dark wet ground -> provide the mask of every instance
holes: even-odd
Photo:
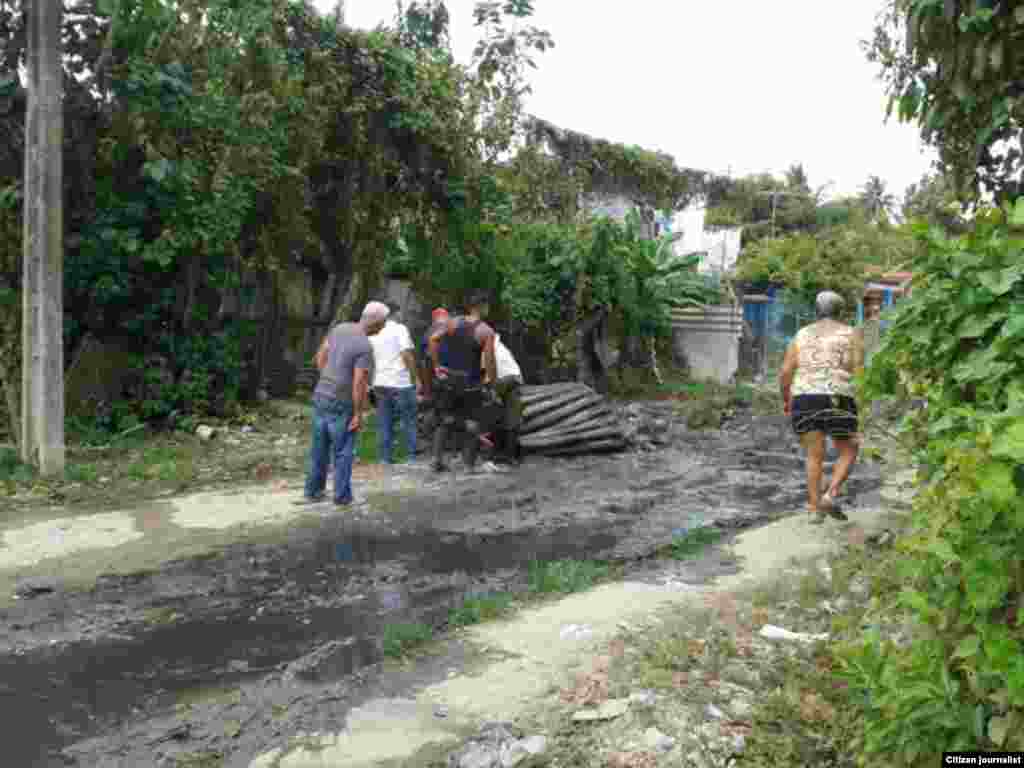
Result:
[[[529,561],[569,558],[605,558],[621,561],[632,578],[704,582],[736,567],[717,552],[685,566],[650,560],[652,554],[689,526],[714,524],[730,532],[803,510],[802,463],[789,433],[744,416],[721,433],[689,433],[675,425],[668,445],[656,451],[560,460],[532,459],[513,472],[481,478],[425,476],[421,489],[397,498],[373,500],[375,513],[360,517],[332,514],[272,545],[239,544],[204,558],[169,563],[154,573],[102,579],[90,593],[40,595],[4,613],[0,640],[0,721],[5,724],[3,767],[180,765],[174,756],[209,754],[211,765],[242,765],[298,730],[336,727],[356,698],[395,682],[395,675],[381,675],[381,636],[387,623],[419,621],[442,626],[449,610],[469,594],[523,589]],[[861,464],[849,486],[854,498],[880,487],[878,468]],[[459,665],[456,657],[431,662]]]

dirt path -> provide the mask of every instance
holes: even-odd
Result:
[[[243,766],[271,748],[291,749],[287,760],[301,760],[300,733],[337,731],[340,723],[380,721],[378,705],[406,720],[423,717],[424,691],[451,697],[449,718],[426,719],[404,750],[456,732],[484,713],[464,671],[501,677],[510,707],[527,706],[541,682],[581,649],[577,641],[551,642],[551,627],[581,623],[591,639],[695,593],[736,568],[727,555],[713,553],[698,562],[670,566],[645,560],[687,526],[714,525],[726,533],[790,516],[803,504],[800,461],[791,438],[772,420],[742,419],[719,433],[692,433],[671,419],[671,404],[661,404],[670,424],[662,450],[566,460],[531,460],[515,471],[478,476],[429,476],[423,468],[366,468],[356,484],[363,503],[347,514],[292,507],[299,483],[154,501],[132,509],[15,522],[0,530],[0,595],[34,583],[38,591],[0,605],[0,716],[28,724],[5,745],[15,764],[112,766],[154,764]],[[522,590],[530,561],[604,557],[624,563],[626,580],[542,609],[533,621],[540,634],[524,634],[510,647],[485,639],[504,625],[484,627],[465,644],[458,636],[410,669],[381,665],[381,635],[391,623],[417,621],[439,627],[468,594]],[[851,486],[858,508],[871,509],[880,483],[878,468],[862,464]],[[819,537],[797,532],[795,537],[812,547]]]
[[[491,623],[470,629],[463,642],[491,661],[467,674],[461,674],[423,686],[402,698],[372,699],[350,713],[344,730],[304,737],[297,746],[276,748],[250,763],[251,768],[369,768],[386,764],[414,765],[414,756],[429,744],[457,743],[466,732],[475,730],[481,722],[514,722],[552,698],[575,670],[588,667],[625,628],[639,629],[658,625],[665,613],[687,606],[699,611],[711,597],[773,581],[795,561],[806,561],[835,551],[838,530],[858,527],[867,537],[884,527],[891,514],[882,498],[883,494],[899,500],[911,480],[906,473],[891,478],[875,503],[851,509],[849,523],[813,527],[805,516],[793,516],[739,535],[732,544],[732,553],[743,565],[738,573],[722,576],[711,586],[656,585],[632,580],[606,585],[535,610],[526,610],[510,620]],[[565,629],[585,626],[585,640]]]

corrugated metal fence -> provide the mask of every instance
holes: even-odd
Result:
[[[685,359],[694,377],[714,379],[724,384],[733,380],[739,368],[739,349],[743,328],[743,318],[739,306],[728,304],[699,308],[674,310],[672,314],[673,346],[676,355]]]

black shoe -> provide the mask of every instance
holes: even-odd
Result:
[[[431,468],[434,472],[439,473],[448,472],[448,466],[443,463],[435,461],[431,463]]]
[[[325,494],[319,494],[314,497],[303,496],[303,498],[292,502],[294,506],[304,506],[321,503],[325,500]]]

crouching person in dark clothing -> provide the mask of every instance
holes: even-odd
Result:
[[[449,436],[457,429],[464,430],[463,460],[468,470],[474,470],[478,455],[481,426],[473,416],[483,403],[481,363],[490,382],[497,379],[494,352],[494,330],[482,320],[489,308],[488,298],[481,293],[470,298],[465,316],[458,316],[435,328],[430,337],[429,348],[434,368],[433,395],[439,421],[434,438],[432,467],[437,471],[445,471],[444,453]]]
[[[523,417],[523,408],[521,394],[521,389],[523,382],[521,370],[510,351],[496,334],[494,344],[497,380],[495,384],[495,393],[503,405],[504,411],[502,424],[496,432],[496,446],[499,459],[517,465],[521,460],[521,450],[519,438]]]

